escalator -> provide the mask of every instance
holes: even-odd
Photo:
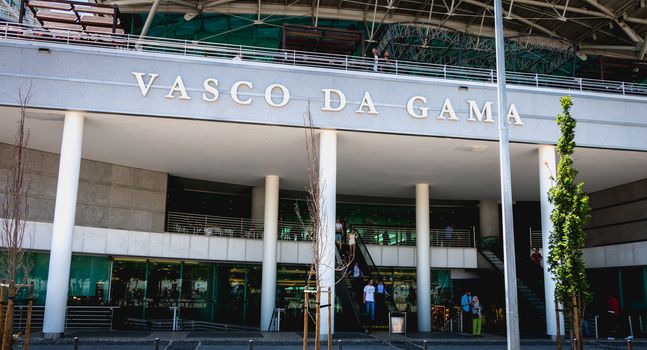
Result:
[[[369,278],[373,280],[376,287],[378,282],[379,281],[384,279],[379,268],[374,261],[362,236],[358,234],[357,239],[357,249],[356,253],[357,257],[360,261],[360,266],[362,269],[362,271],[366,271],[365,275]],[[387,310],[394,311],[399,311],[396,306],[394,299],[394,294],[393,289],[389,294],[385,301],[386,310],[385,310],[383,311],[388,312]],[[385,320],[387,315],[384,315]]]
[[[361,307],[362,295],[358,295],[358,282],[351,278],[349,272],[337,269],[335,278],[337,282],[335,285],[335,294],[341,303],[342,307],[342,312],[336,316],[336,328],[348,331],[359,331],[368,332],[368,328],[364,320],[364,316]],[[336,259],[338,266],[343,266],[343,253],[340,248],[336,244],[337,250],[336,255]]]
[[[348,273],[345,271],[337,271],[337,276],[336,293],[342,304],[343,310],[342,315],[344,324],[339,324],[343,329],[368,331],[378,329],[387,329],[387,316],[388,310],[398,311],[394,308],[393,293],[389,294],[385,301],[385,305],[376,305],[375,321],[370,321],[364,313],[362,301],[363,295],[363,289],[370,279],[374,280],[374,285],[377,286],[377,282],[382,279],[382,275],[371,256],[364,241],[360,235],[357,235],[356,242],[356,251],[348,269]],[[344,256],[350,256],[349,247],[345,245],[340,247],[336,245],[337,252],[336,257],[338,266],[344,266]],[[358,263],[362,273],[362,278],[351,278],[354,263]]]

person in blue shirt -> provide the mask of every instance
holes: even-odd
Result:
[[[461,308],[463,312],[463,322],[467,322],[472,319],[471,318],[472,314],[471,312],[471,308],[473,300],[472,299],[471,293],[468,289],[463,296],[461,298]]]
[[[378,283],[376,287],[376,306],[378,315],[383,316],[384,316],[387,310],[386,303],[386,299],[389,294],[384,283],[383,279],[379,279]]]

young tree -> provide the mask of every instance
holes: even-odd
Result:
[[[326,185],[320,181],[319,172],[319,148],[309,103],[304,117],[305,121],[305,147],[307,155],[307,171],[308,181],[306,185],[307,205],[309,219],[304,218],[297,203],[295,207],[296,215],[303,226],[309,226],[311,230],[312,265],[309,270],[306,288],[314,278],[316,289],[316,303],[317,307],[314,316],[309,314],[307,291],[303,290],[306,301],[304,315],[308,312],[308,317],[315,320],[315,349],[319,349],[320,306],[320,299],[322,295],[328,298],[328,306],[326,312],[328,316],[328,349],[332,347],[331,327],[330,323],[331,319],[330,314],[335,311],[331,309],[330,290],[325,288],[334,288],[334,286],[323,286],[319,269],[326,260],[325,254],[330,251],[336,249],[336,244],[328,235],[323,224],[326,220],[326,213],[321,211],[327,201],[336,199],[322,197],[322,190]],[[325,266],[336,271],[346,271],[351,262],[345,262],[336,266]],[[307,349],[307,329],[308,319],[304,318],[304,338],[303,349]],[[334,284],[340,282],[336,280]]]
[[[0,294],[7,299],[5,311],[0,309],[0,318],[3,331],[1,341],[3,350],[12,348],[13,339],[13,326],[14,298],[21,287],[25,286],[28,277],[29,267],[25,260],[25,251],[23,247],[23,241],[25,233],[25,226],[29,213],[28,200],[30,185],[25,176],[27,145],[29,138],[29,131],[25,129],[26,108],[29,98],[29,90],[24,96],[21,90],[19,93],[20,111],[18,126],[15,136],[14,143],[11,149],[8,167],[4,185],[4,194],[1,207],[2,223],[0,230],[0,261],[2,265],[0,272],[7,285],[0,287],[4,290]]]
[[[590,217],[590,208],[587,194],[582,189],[583,184],[576,181],[577,172],[573,165],[572,155],[576,145],[574,141],[576,122],[570,115],[572,100],[570,96],[565,96],[560,99],[563,112],[558,115],[556,120],[561,130],[561,136],[557,144],[557,151],[560,156],[555,184],[549,191],[549,199],[555,207],[551,215],[551,219],[554,229],[550,237],[548,261],[550,270],[553,274],[556,283],[555,294],[556,301],[563,305],[565,315],[573,327],[573,334],[577,342],[577,348],[582,350],[582,303],[590,301],[591,295],[585,269],[582,251],[586,236],[584,228]]]

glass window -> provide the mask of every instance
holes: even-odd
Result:
[[[105,305],[106,299],[109,287],[110,261],[108,257],[85,256],[72,256],[69,286],[69,305]]]
[[[29,270],[28,275],[28,281],[34,281],[34,305],[45,305],[49,265],[49,254],[45,253],[26,253],[24,257],[24,261]],[[28,289],[25,288],[20,290],[16,298],[16,304],[27,304],[28,294]]]
[[[148,280],[146,292],[146,313],[149,319],[171,319],[173,313],[171,307],[180,306],[180,294],[181,290],[180,269],[181,265],[179,262],[175,263],[169,262],[149,262],[148,267]]]
[[[206,321],[211,319],[212,309],[213,269],[213,264],[203,264],[192,262],[186,262],[183,264],[182,277],[182,294],[181,298],[182,314],[183,318],[193,320]]]
[[[145,291],[147,287],[146,278],[146,261],[140,260],[136,260],[114,259],[113,264],[111,283],[110,303],[120,307],[118,314],[124,318],[135,318],[139,319],[144,318],[143,309]]]

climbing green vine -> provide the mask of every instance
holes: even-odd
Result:
[[[561,136],[557,144],[557,151],[560,157],[554,186],[549,191],[549,200],[555,206],[551,216],[553,227],[550,237],[548,257],[549,269],[552,273],[556,282],[555,297],[558,302],[562,304],[566,318],[570,320],[576,335],[581,329],[582,303],[590,302],[591,298],[590,288],[587,280],[582,250],[584,246],[586,236],[584,228],[590,217],[590,208],[587,194],[582,189],[583,183],[576,182],[577,171],[574,167],[572,155],[576,145],[574,140],[575,134],[576,120],[571,117],[570,112],[573,103],[570,96],[564,96],[560,100],[563,111],[558,115],[556,120],[561,132]],[[580,340],[581,336],[575,335]]]

